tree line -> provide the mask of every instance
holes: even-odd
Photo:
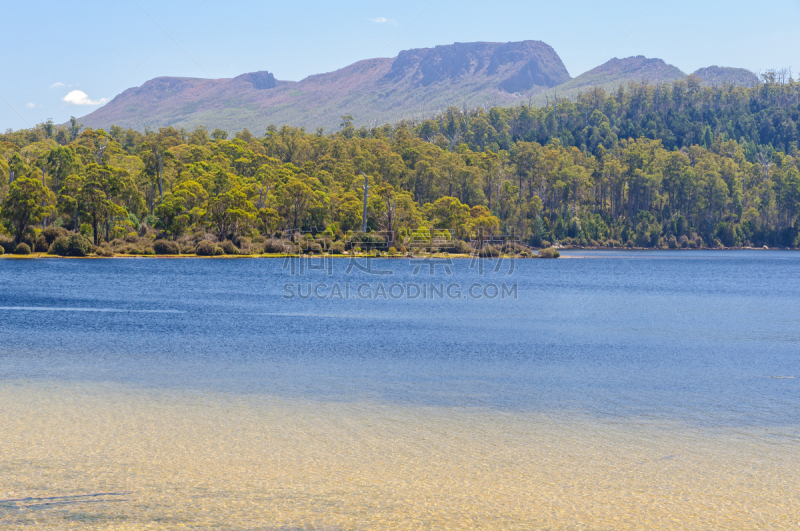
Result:
[[[340,130],[330,134],[290,127],[271,127],[260,137],[244,129],[231,137],[223,130],[161,128],[155,131],[85,129],[74,119],[64,127],[48,122],[31,129],[0,134],[0,202],[5,234],[17,245],[27,238],[33,245],[44,226],[82,233],[97,246],[140,246],[155,239],[173,241],[186,250],[202,241],[232,242],[241,249],[297,230],[322,234],[332,242],[362,229],[364,176],[370,189],[367,211],[367,230],[386,235],[399,246],[422,228],[468,242],[481,235],[512,234],[533,246],[566,245],[670,248],[683,247],[800,246],[797,223],[800,206],[800,97],[800,83],[768,71],[757,87],[704,87],[693,77],[669,84],[631,84],[608,94],[598,87],[573,99],[556,99],[543,107],[450,109],[428,119],[370,128],[355,128],[352,116],[343,116]]]

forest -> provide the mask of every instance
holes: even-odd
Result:
[[[383,241],[392,252],[404,252],[413,240],[461,252],[482,249],[504,235],[532,247],[720,248],[800,246],[797,223],[800,206],[800,83],[784,73],[771,71],[762,75],[758,87],[704,86],[694,76],[669,84],[634,83],[609,93],[597,88],[572,99],[554,98],[542,107],[450,108],[429,118],[370,128],[355,128],[353,116],[343,116],[338,132],[271,126],[263,132],[163,128],[153,131],[83,129],[76,119],[63,126],[49,122],[0,135],[0,243],[6,253],[49,252],[57,254],[249,254],[292,249],[338,252]],[[364,179],[368,181],[367,232],[362,231]]]

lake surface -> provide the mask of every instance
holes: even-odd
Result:
[[[404,260],[286,262],[279,259],[228,259],[0,260],[0,409],[0,442],[7,450],[0,462],[0,522],[10,526],[120,527],[197,525],[202,528],[543,528],[618,529],[725,526],[793,529],[800,525],[797,469],[800,441],[800,378],[800,340],[800,253],[759,251],[627,252],[567,251],[561,260],[414,262]],[[123,498],[58,498],[59,505],[38,499],[123,492]]]
[[[582,253],[595,259],[519,260],[496,273],[488,261],[482,274],[469,260],[453,260],[451,277],[437,264],[434,277],[427,266],[416,273],[408,260],[372,261],[372,270],[393,270],[394,276],[368,275],[354,268],[347,276],[348,259],[333,260],[333,275],[310,270],[293,276],[282,260],[5,260],[0,263],[0,320],[3,324],[0,369],[3,378],[44,378],[114,382],[169,388],[191,388],[336,400],[375,400],[390,403],[581,413],[603,416],[648,416],[706,424],[739,425],[800,425],[798,383],[768,377],[800,375],[800,253],[764,252],[623,253]],[[452,299],[447,296],[427,299],[358,298],[357,288],[361,283],[376,284],[460,284],[464,293],[472,283],[518,285],[517,299]],[[309,282],[341,285],[350,282],[352,299],[285,299],[284,283],[300,284],[304,296]]]

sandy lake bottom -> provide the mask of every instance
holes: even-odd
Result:
[[[392,406],[362,402],[321,402],[256,395],[151,390],[97,383],[26,381],[4,381],[0,387],[0,527],[7,529],[478,529],[796,529],[800,524],[800,443],[793,428],[694,428],[643,419],[607,420],[460,408]]]

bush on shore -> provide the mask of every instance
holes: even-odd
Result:
[[[153,245],[153,249],[156,255],[176,255],[180,254],[180,247],[176,242],[167,240],[156,240]]]
[[[195,254],[198,256],[219,256],[224,254],[224,250],[218,246],[214,243],[208,240],[201,240],[197,245],[195,249]]]
[[[41,235],[39,235],[36,240],[34,248],[34,252],[47,252],[49,249],[49,245],[45,238]]]
[[[42,230],[40,234],[40,238],[44,238],[48,245],[48,248],[58,237],[65,237],[69,236],[69,232],[62,227],[52,227],[52,226]]]
[[[286,252],[286,245],[282,240],[270,239],[265,241],[264,246],[263,252],[267,254],[282,254]]]
[[[84,257],[89,255],[92,251],[92,245],[84,236],[77,234],[72,234],[68,236],[58,237],[49,248],[48,253],[60,256],[65,256]]]
[[[30,255],[31,253],[31,249],[29,245],[23,242],[18,245],[17,246],[14,251],[14,254],[19,255]]]
[[[445,246],[445,250],[450,253],[459,254],[464,254],[469,255],[473,253],[474,249],[471,245],[464,241],[460,240],[453,240],[449,246]]]
[[[236,255],[240,254],[238,249],[233,242],[229,240],[226,240],[218,246],[223,250],[225,254],[230,255]]]
[[[552,247],[549,247],[544,249],[539,249],[537,257],[540,258],[544,258],[551,259],[560,257],[558,250]]]
[[[487,245],[478,251],[478,255],[485,258],[490,257],[496,257],[500,256],[501,252],[499,248],[491,245]]]
[[[12,253],[16,248],[16,243],[14,239],[2,236],[0,236],[0,247],[3,248],[5,253]]]

